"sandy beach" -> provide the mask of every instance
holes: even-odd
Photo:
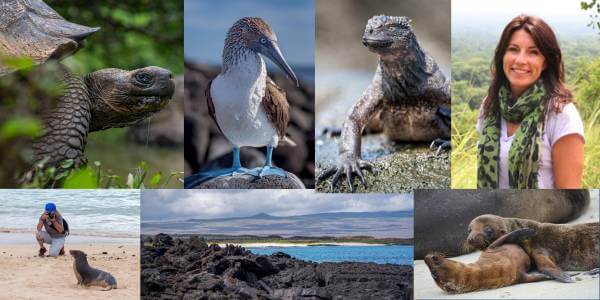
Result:
[[[38,247],[36,242],[25,244],[2,243],[8,239],[10,234],[2,234],[0,241],[0,265],[3,269],[0,273],[0,288],[4,296],[11,295],[9,299],[84,299],[88,300],[99,299],[139,299],[140,292],[139,253],[139,244],[133,243],[131,239],[121,239],[121,243],[115,242],[120,239],[114,239],[115,243],[97,243],[88,239],[86,243],[72,243],[69,237],[65,248],[67,255],[56,258],[42,258],[37,256]],[[84,251],[88,256],[88,261],[91,266],[111,273],[117,279],[118,289],[109,291],[101,291],[99,287],[82,288],[77,286],[77,282],[73,269],[73,259],[67,252],[74,249]],[[86,241],[85,237],[78,237],[78,242]]]
[[[553,280],[539,282],[514,285],[502,288],[468,293],[452,295],[445,292],[436,285],[427,266],[423,260],[415,260],[414,265],[414,273],[415,299],[600,299],[600,280],[598,275],[575,275],[576,283],[563,283]],[[576,223],[597,222],[599,218],[598,190],[590,191],[591,203],[586,213],[570,223]],[[480,251],[452,258],[454,260],[466,263],[471,263],[476,261],[480,255]],[[567,272],[573,274],[578,272]]]

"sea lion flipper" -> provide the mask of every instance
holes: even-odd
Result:
[[[574,283],[575,281],[570,275],[566,273],[562,270],[551,260],[546,251],[537,251],[531,254],[531,255],[539,271],[561,282],[568,283]]]
[[[561,270],[557,268],[555,269],[548,268],[544,268],[539,270],[541,272],[561,282],[566,283],[574,283],[575,281],[576,280],[572,279],[570,275]]]
[[[520,274],[521,278],[520,282],[526,283],[533,282],[541,281],[546,280],[552,279],[552,278],[542,273],[531,273],[521,272]]]
[[[528,239],[536,234],[536,230],[529,228],[520,228],[508,233],[501,236],[488,246],[488,248],[495,248],[503,244],[510,243],[514,244],[518,244],[523,241]]]
[[[594,275],[600,273],[600,268],[596,268],[591,270],[590,270],[583,273],[585,275]]]

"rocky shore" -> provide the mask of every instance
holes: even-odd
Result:
[[[141,291],[142,299],[413,299],[413,266],[349,262],[335,263],[316,263],[295,259],[284,253],[278,252],[271,255],[256,255],[242,247],[230,245],[223,247],[216,245],[208,245],[204,239],[193,236],[185,239],[175,238],[165,234],[159,234],[155,236],[144,236],[142,240],[141,263]]]

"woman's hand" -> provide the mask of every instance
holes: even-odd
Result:
[[[576,189],[582,187],[582,181],[584,162],[584,142],[581,136],[577,134],[570,134],[559,139],[552,147],[552,156],[555,188],[562,189]]]

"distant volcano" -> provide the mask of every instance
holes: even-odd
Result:
[[[413,238],[413,211],[386,211],[384,212],[333,212],[293,216],[274,216],[264,212],[249,216],[211,219],[193,219],[170,221],[148,221],[142,222],[142,233],[151,234],[161,232],[175,234],[213,234],[236,235],[271,235],[292,236],[352,236],[363,235],[381,238]]]

